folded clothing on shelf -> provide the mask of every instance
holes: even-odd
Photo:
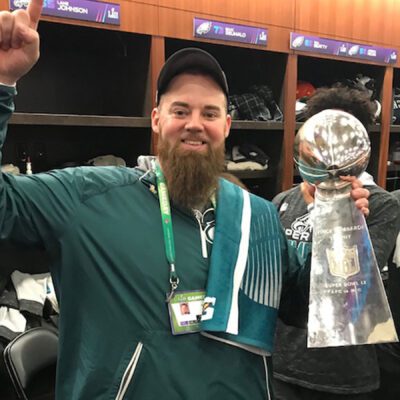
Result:
[[[247,143],[242,144],[233,146],[231,150],[227,155],[227,170],[264,170],[268,168],[268,164],[269,158],[259,147],[253,144]]]
[[[98,156],[87,161],[87,165],[100,166],[126,166],[126,163],[124,159],[111,154],[107,155]]]
[[[392,120],[392,124],[399,125],[400,125],[400,88],[394,88],[393,91],[393,109]]]
[[[374,119],[377,120],[381,117],[381,104],[378,98],[378,88],[376,82],[376,80],[368,76],[358,73],[352,78],[339,79],[331,86],[335,87],[342,86],[347,87],[358,90],[362,92],[365,92],[373,103],[374,109],[375,107]]]
[[[231,161],[227,161],[226,164],[226,170],[229,171],[254,171],[265,170],[266,168],[256,162],[252,161],[246,161],[238,163]]]
[[[234,94],[229,97],[229,112],[233,119],[260,121],[282,121],[283,115],[279,107],[273,97],[273,93],[269,86],[265,85],[251,85],[246,93],[240,94]]]
[[[34,274],[22,273],[16,269],[11,275],[9,280],[6,285],[0,293],[0,341],[5,342],[12,340],[19,334],[30,328],[41,325],[42,320],[48,320],[50,316],[59,313],[59,309],[52,280],[50,273]]]
[[[1,172],[5,173],[9,173],[15,175],[20,175],[20,169],[16,166],[12,164],[5,164],[1,166]]]
[[[230,102],[237,111],[236,118],[239,117],[239,119],[247,120],[260,121],[266,121],[271,120],[271,115],[267,107],[264,103],[261,97],[256,94],[252,93],[246,93],[239,95],[233,95],[228,98]]]

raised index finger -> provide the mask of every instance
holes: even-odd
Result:
[[[30,0],[30,1],[27,8],[27,12],[30,18],[30,28],[34,29],[36,30],[38,25],[41,14],[43,4],[43,0]]]

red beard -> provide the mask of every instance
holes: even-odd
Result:
[[[179,149],[180,141],[173,145],[160,137],[158,144],[159,160],[167,182],[169,194],[172,201],[178,205],[187,209],[198,208],[205,206],[213,192],[215,191],[218,185],[218,178],[224,170],[225,149],[223,144],[216,148],[212,148],[209,144],[207,152],[203,153],[187,150]]]

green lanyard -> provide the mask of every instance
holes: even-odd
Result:
[[[175,248],[173,231],[171,213],[168,191],[166,181],[163,173],[158,163],[153,160],[152,164],[156,177],[158,192],[162,223],[166,256],[170,269],[169,277],[170,287],[170,292],[167,296],[166,302],[169,302],[174,295],[174,293],[177,289],[179,284],[179,279],[175,269]]]

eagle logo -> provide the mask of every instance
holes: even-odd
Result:
[[[197,34],[202,35],[206,34],[210,31],[212,26],[212,22],[209,21],[201,23],[197,28],[196,31]]]

